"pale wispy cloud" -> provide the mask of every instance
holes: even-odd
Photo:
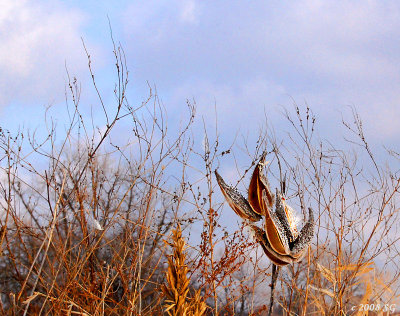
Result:
[[[0,5],[0,102],[3,107],[9,103],[19,101],[32,106],[38,103],[46,104],[59,101],[63,98],[66,74],[65,63],[73,75],[86,68],[87,63],[82,46],[81,38],[84,34],[82,29],[86,15],[78,9],[69,9],[63,6],[62,2],[34,2],[23,0],[3,0]]]
[[[184,0],[182,4],[181,11],[181,16],[180,16],[182,21],[190,23],[196,23],[198,19],[199,10],[199,6],[196,2],[195,0]]]
[[[380,141],[397,137],[397,123],[400,118],[399,102],[400,93],[397,87],[400,83],[400,45],[396,39],[400,37],[400,5],[395,1],[320,1],[304,0],[295,2],[254,1],[250,3],[229,2],[209,3],[194,1],[192,7],[200,7],[196,16],[196,23],[189,26],[182,23],[181,14],[184,2],[176,1],[170,6],[156,2],[138,3],[127,8],[124,20],[127,51],[135,66],[137,78],[157,84],[166,106],[174,107],[177,103],[176,96],[195,97],[199,106],[214,106],[214,100],[219,111],[226,114],[227,121],[236,126],[246,118],[250,120],[262,113],[265,106],[279,108],[279,104],[292,104],[291,96],[299,103],[308,102],[330,128],[335,128],[340,120],[340,111],[346,111],[347,105],[354,105],[361,114],[371,135]],[[249,103],[258,110],[249,109]],[[331,123],[333,116],[337,119],[335,123]],[[248,87],[253,82],[254,88]],[[207,100],[206,105],[200,100]]]
[[[400,70],[400,45],[397,40],[400,36],[400,4],[396,1],[329,1],[304,0],[293,2],[256,1],[248,2],[226,1],[214,2],[193,0],[118,2],[112,5],[96,5],[95,1],[65,3],[61,1],[37,2],[4,0],[0,12],[0,65],[1,101],[4,108],[10,101],[39,99],[43,103],[53,102],[57,95],[62,95],[65,77],[64,62],[67,61],[72,73],[87,72],[86,61],[80,40],[81,36],[92,39],[91,52],[95,62],[99,62],[99,53],[93,51],[94,46],[103,51],[111,50],[107,18],[108,13],[113,25],[115,38],[124,45],[135,95],[142,95],[140,87],[147,89],[146,80],[156,85],[165,107],[172,113],[182,109],[186,98],[197,100],[199,114],[205,115],[212,114],[215,106],[219,115],[221,132],[229,132],[232,126],[251,129],[263,124],[265,109],[276,123],[281,105],[290,105],[293,97],[300,105],[306,101],[315,110],[325,129],[334,130],[340,121],[340,111],[347,111],[347,105],[355,105],[364,120],[367,132],[379,142],[398,139],[397,123],[400,119]],[[107,84],[107,77],[97,78]]]

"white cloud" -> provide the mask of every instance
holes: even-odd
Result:
[[[114,35],[123,42],[132,75],[131,79],[136,88],[147,81],[155,83],[164,102],[173,111],[188,98],[196,98],[200,113],[213,112],[216,102],[218,115],[225,123],[244,127],[246,122],[255,122],[250,126],[263,125],[265,107],[269,109],[291,104],[290,95],[301,105],[305,100],[321,115],[320,119],[329,121],[333,111],[342,110],[348,105],[356,105],[365,121],[365,126],[377,138],[397,137],[397,124],[399,120],[400,48],[396,39],[400,37],[399,3],[395,1],[329,1],[306,0],[294,2],[276,2],[254,1],[249,3],[221,2],[210,4],[194,0],[131,2],[126,8],[122,5],[119,19],[124,31],[114,30]],[[0,5],[0,101],[2,105],[15,100],[45,104],[50,103],[63,96],[65,75],[64,62],[66,61],[72,73],[87,72],[86,60],[80,38],[93,30],[84,29],[86,21],[102,14],[76,2],[76,9],[71,9],[62,2],[36,2],[3,0]],[[97,45],[105,45],[99,35]],[[105,26],[104,38],[109,39]]]
[[[305,0],[282,8],[281,14],[275,16],[268,31],[274,34],[273,41],[278,44],[279,52],[283,54],[283,58],[290,56],[292,60],[291,65],[296,64],[301,66],[305,70],[314,72],[318,75],[327,75],[334,79],[347,79],[343,76],[349,76],[349,79],[364,80],[372,80],[371,75],[377,81],[382,78],[383,74],[392,77],[396,74],[392,66],[400,60],[395,53],[399,47],[390,40],[400,35],[400,20],[398,19],[399,5],[374,1],[357,2],[353,1],[317,1]],[[281,36],[286,40],[280,41],[274,36]]]
[[[196,23],[188,25],[181,23],[180,14],[185,11],[185,1],[175,1],[170,7],[164,2],[149,2],[133,5],[128,9],[124,20],[126,33],[132,41],[127,41],[128,57],[135,62],[137,78],[155,83],[167,107],[177,100],[176,96],[181,95],[181,105],[185,98],[193,97],[201,104],[199,99],[208,94],[209,104],[213,107],[215,99],[219,113],[229,104],[233,104],[226,114],[226,122],[234,122],[241,112],[241,121],[250,120],[261,112],[248,111],[249,104],[261,110],[264,106],[291,105],[290,97],[282,98],[283,93],[291,96],[301,105],[305,100],[321,115],[320,120],[329,121],[333,111],[341,111],[349,105],[354,105],[365,120],[365,127],[380,141],[397,136],[396,128],[400,113],[399,107],[400,95],[400,46],[397,40],[400,36],[400,4],[395,1],[329,1],[306,0],[294,2],[277,2],[255,1],[250,3],[220,2],[202,6],[200,15],[198,9],[199,1],[186,2],[187,8],[194,8]],[[339,121],[327,125],[333,128],[340,123],[340,115],[336,115]],[[271,87],[275,90],[280,92],[270,94]]]
[[[193,0],[184,0],[182,4],[181,13],[181,19],[183,22],[194,23],[197,21],[197,16],[196,12],[197,8],[196,2]]]
[[[39,102],[46,104],[62,100],[64,93],[64,88],[66,75],[65,68],[66,63],[72,75],[86,67],[87,62],[85,58],[81,40],[84,15],[77,10],[71,10],[56,2],[34,2],[23,0],[2,0],[0,6],[0,31],[1,35],[0,46],[0,102],[2,106],[12,101],[29,102],[30,104]]]

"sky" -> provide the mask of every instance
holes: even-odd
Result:
[[[316,114],[324,136],[334,135],[342,116],[350,115],[349,106],[355,107],[363,120],[367,135],[372,142],[397,144],[399,140],[397,128],[400,117],[400,3],[396,1],[220,1],[216,2],[188,0],[174,1],[44,1],[2,0],[0,4],[0,125],[10,129],[20,126],[30,127],[39,126],[43,120],[43,110],[47,105],[60,106],[65,102],[66,69],[81,82],[86,104],[94,106],[95,100],[88,73],[86,58],[82,43],[84,41],[92,57],[93,65],[103,93],[111,98],[113,71],[112,46],[108,18],[111,23],[114,38],[124,47],[130,73],[132,103],[139,102],[147,96],[147,83],[157,88],[158,93],[171,118],[180,115],[187,99],[196,101],[198,115],[206,118],[206,123],[217,111],[220,134],[229,134],[233,126],[244,133],[255,133],[265,122],[265,112],[270,121],[279,127],[282,107],[291,107],[295,101],[299,105],[308,104]]]

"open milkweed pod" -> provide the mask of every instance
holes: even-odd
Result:
[[[293,262],[293,258],[289,256],[276,253],[271,246],[265,232],[261,229],[258,227],[254,225],[249,225],[254,234],[254,237],[261,246],[262,247],[264,252],[267,256],[275,265],[280,266],[284,266]]]
[[[311,208],[309,208],[309,216],[308,220],[303,227],[299,234],[297,227],[297,221],[295,211],[291,207],[287,205],[285,200],[277,190],[276,205],[276,215],[279,219],[281,224],[284,229],[289,245],[290,250],[288,254],[292,257],[297,261],[301,259],[304,255],[306,250],[309,245],[314,234],[314,219],[313,212]]]
[[[242,218],[254,222],[258,221],[262,218],[261,215],[254,211],[254,210],[247,200],[234,188],[226,184],[222,177],[215,170],[215,175],[219,186],[226,200],[230,206],[235,212],[238,215]]]
[[[288,255],[290,252],[289,243],[285,229],[280,220],[275,212],[268,208],[264,209],[266,215],[265,218],[265,228],[266,236],[272,249],[277,253],[281,255]],[[265,191],[263,193],[263,199],[267,199]]]
[[[265,162],[266,153],[264,153],[258,163],[255,167],[250,181],[248,193],[248,200],[254,211],[261,215],[266,216],[264,209],[266,207],[271,209],[274,203],[274,196],[271,194],[268,183],[263,171],[264,167],[268,162]],[[266,200],[263,199],[263,194],[264,190],[266,193]],[[264,202],[267,204],[263,206]]]
[[[299,233],[297,228],[297,224],[298,220],[295,212],[291,207],[287,205],[284,197],[280,194],[278,190],[276,190],[276,200],[275,211],[278,218],[285,231],[289,243],[293,243],[296,238],[298,237]]]
[[[309,218],[299,234],[296,226],[296,222],[294,210],[287,205],[286,205],[285,201],[277,191],[276,204],[276,208],[275,212],[269,212],[265,222],[265,231],[270,247],[275,253],[275,255],[288,256],[294,261],[292,262],[299,261],[304,255],[306,250],[309,245],[314,234],[314,219],[312,209],[309,207]],[[264,193],[263,195],[264,199],[266,198]]]
[[[265,164],[265,155],[264,153],[253,172],[248,191],[248,200],[241,195],[236,189],[226,184],[220,175],[215,171],[216,179],[221,190],[231,208],[243,219],[255,222],[265,216],[265,231],[254,225],[249,225],[254,234],[256,239],[260,244],[268,257],[275,264],[281,266],[289,264],[298,261],[304,256],[314,234],[314,219],[312,209],[309,207],[309,218],[307,222],[299,232],[297,228],[297,220],[295,212],[291,207],[286,204],[286,200],[277,189],[276,194],[275,212],[273,209],[274,198],[270,191],[268,182],[263,172]]]
[[[315,225],[313,212],[311,208],[308,208],[309,214],[309,218],[308,220],[301,230],[299,234],[299,235],[294,242],[292,248],[291,246],[291,251],[292,255],[300,259],[302,258],[305,252],[305,251],[309,245],[314,234],[314,227]]]

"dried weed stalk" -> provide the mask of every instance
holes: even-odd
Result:
[[[204,315],[207,307],[201,296],[201,289],[197,290],[192,298],[189,297],[189,285],[190,281],[187,276],[188,272],[188,268],[185,262],[186,258],[185,249],[186,251],[186,244],[183,238],[180,225],[172,232],[172,242],[165,241],[173,250],[173,254],[168,256],[168,267],[166,275],[167,284],[163,285],[162,290],[166,298],[164,304],[166,313],[172,316],[199,316]]]

